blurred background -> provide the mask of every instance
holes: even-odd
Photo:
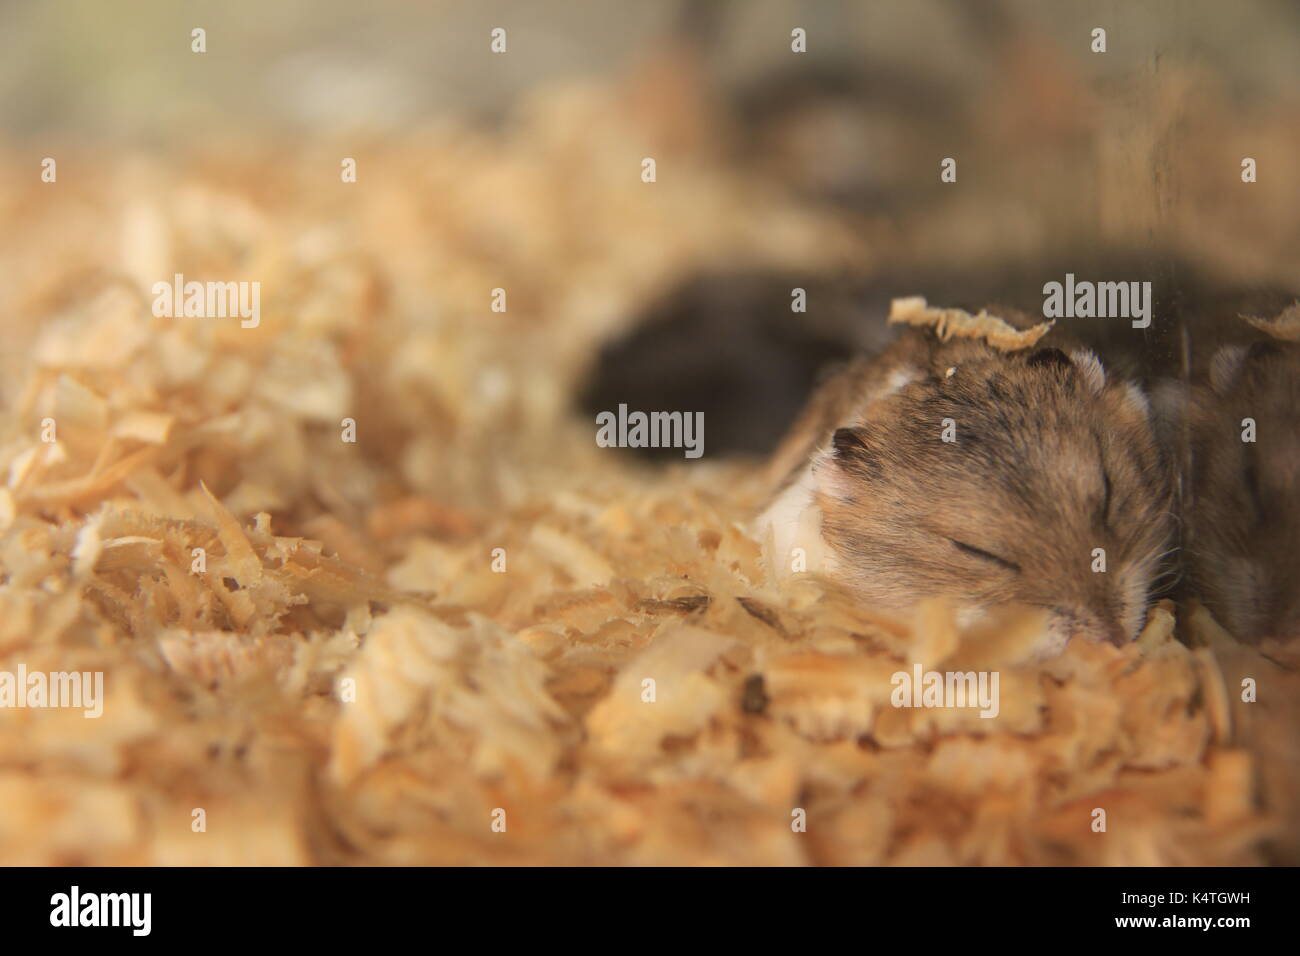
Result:
[[[202,165],[270,198],[317,151],[375,160],[399,147],[429,148],[428,139],[518,150],[531,129],[571,138],[571,154],[514,189],[588,189],[584,203],[609,203],[585,168],[603,141],[628,166],[631,189],[643,155],[657,156],[661,193],[694,187],[714,197],[742,182],[819,220],[802,234],[825,255],[753,254],[796,243],[782,234],[699,248],[670,230],[651,236],[628,208],[622,229],[566,222],[579,242],[585,225],[611,258],[640,256],[646,243],[682,247],[672,266],[606,307],[587,338],[557,364],[579,367],[586,408],[607,408],[617,392],[632,402],[706,409],[715,423],[710,450],[762,452],[770,447],[826,360],[878,342],[889,297],[917,292],[948,305],[1005,304],[1038,311],[1042,284],[1065,274],[1160,282],[1158,326],[1142,338],[1169,365],[1178,362],[1171,336],[1179,301],[1224,286],[1270,309],[1293,291],[1300,236],[1294,157],[1300,154],[1300,8],[1288,2],[950,2],[606,2],[508,3],[135,2],[109,5],[87,2],[6,3],[0,16],[0,119],[5,157],[20,168],[61,149],[88,169],[64,164],[64,182],[99,185],[98,202],[113,199],[99,156]],[[2,240],[5,263],[28,278],[44,256],[72,257],[79,239],[33,243],[31,222]],[[544,242],[524,251],[510,235],[483,235],[474,251],[552,271],[559,257]],[[458,186],[415,176],[407,184],[413,202]],[[24,332],[15,328],[2,370],[18,375]],[[792,317],[787,304],[792,286],[810,289],[808,314]],[[26,306],[12,280],[0,292],[6,315]],[[941,183],[938,164],[947,156],[957,160],[957,183]],[[507,53],[490,52],[490,30],[507,29]],[[190,30],[206,29],[207,53],[190,52]],[[1258,162],[1258,183],[1241,183],[1241,160]],[[34,181],[7,194],[10,205],[37,194]],[[807,31],[807,53],[790,50],[794,28]],[[505,191],[494,198],[524,205],[536,200]],[[1097,27],[1105,30],[1105,53],[1093,52]],[[576,198],[564,217],[591,214]],[[708,356],[690,344],[717,342]]]
[[[1072,644],[1076,679],[1023,671],[1022,725],[945,736],[882,707],[883,747],[857,745],[871,721],[849,663],[886,666],[907,648],[832,593],[789,600],[766,584],[758,545],[742,531],[755,509],[752,462],[772,446],[828,362],[884,341],[891,297],[1041,316],[1043,283],[1064,278],[1155,283],[1155,321],[1140,337],[1121,319],[1091,325],[1144,376],[1184,375],[1198,341],[1236,333],[1243,310],[1270,314],[1295,296],[1300,248],[1300,6],[1283,0],[723,2],[401,2],[8,0],[0,5],[0,511],[0,661],[106,671],[111,704],[100,721],[49,707],[0,719],[0,861],[117,864],[375,862],[1243,863],[1264,860],[1251,766],[1226,730],[1227,684],[1180,647],[1115,682],[1111,657]],[[652,469],[630,450],[595,447],[593,409],[704,411],[705,460]],[[1294,693],[1271,691],[1252,716],[1277,859],[1297,860]],[[178,272],[188,280],[260,282],[261,324],[154,316],[151,287]],[[782,655],[818,657],[832,666],[788,668],[786,705],[774,689],[771,720],[739,705],[750,677],[779,681]],[[645,650],[689,690],[646,715],[636,694]],[[1125,825],[1100,842],[1076,816],[1101,793],[1123,806]],[[789,807],[807,798],[819,822],[802,843],[788,831]],[[510,842],[485,829],[488,810],[511,806]],[[364,689],[356,707],[334,699],[343,673]],[[221,821],[205,839],[190,829],[195,806]],[[197,546],[211,549],[206,573],[190,564]],[[1241,181],[1243,158],[1256,160],[1258,182]],[[790,311],[794,288],[807,291],[807,312]]]

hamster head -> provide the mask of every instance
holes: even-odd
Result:
[[[1058,649],[1074,634],[1123,644],[1138,635],[1173,532],[1169,473],[1156,443],[1145,398],[1133,385],[1109,381],[1093,353],[1047,349],[1011,354],[966,348],[957,366],[943,370],[943,354],[931,374],[900,389],[871,409],[870,422],[838,430],[814,469],[831,570],[869,602],[901,609],[928,595],[946,595],[966,609],[1016,602],[1049,610],[1052,631],[1044,650]]]
[[[1193,386],[1190,397],[1191,501],[1187,522],[1187,563],[1191,585],[1220,623],[1241,640],[1300,635],[1300,574],[1294,553],[1300,538],[1300,405],[1300,344],[1263,341],[1248,347],[1232,346],[1219,350],[1212,363],[1208,382]]]

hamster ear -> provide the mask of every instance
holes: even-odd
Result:
[[[1248,346],[1239,345],[1225,346],[1216,353],[1211,362],[1210,371],[1210,383],[1214,391],[1222,396],[1232,391],[1239,383],[1247,366],[1253,363],[1259,363],[1284,353],[1284,348],[1278,341],[1256,341]]]
[[[1080,376],[1086,387],[1094,393],[1100,393],[1105,385],[1105,371],[1096,355],[1088,350],[1077,350],[1068,355],[1060,349],[1052,347],[1046,347],[1037,350],[1030,354],[1026,364],[1032,367],[1046,367],[1066,369],[1073,368]]]
[[[843,468],[874,462],[874,455],[868,444],[869,435],[866,429],[862,427],[854,428],[838,428],[831,438],[832,456],[837,465]]]
[[[838,428],[833,435],[828,455],[837,472],[859,476],[867,472],[876,472],[879,464],[879,451],[868,428],[862,425],[850,428]]]
[[[1099,359],[1091,350],[1075,350],[1071,355],[1072,362],[1087,387],[1094,393],[1099,393],[1105,388],[1105,371]]]
[[[1041,348],[1032,353],[1027,360],[1027,365],[1032,367],[1039,366],[1051,367],[1056,366],[1069,368],[1072,364],[1069,357],[1058,348]]]
[[[1232,391],[1243,371],[1248,352],[1247,347],[1240,345],[1232,345],[1220,348],[1211,361],[1209,373],[1211,388],[1219,395],[1225,395]]]
[[[813,472],[819,491],[832,497],[851,501],[863,492],[861,481],[865,473],[875,471],[877,452],[870,447],[870,435],[865,427],[838,428],[833,434],[829,449],[817,458]]]

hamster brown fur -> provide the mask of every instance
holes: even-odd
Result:
[[[1300,636],[1300,569],[1295,557],[1300,538],[1300,343],[1264,341],[1248,346],[1233,346],[1218,350],[1208,374],[1191,386],[1188,403],[1190,494],[1187,501],[1185,556],[1190,588],[1233,635],[1245,641]],[[1243,440],[1248,418],[1254,423],[1254,441]]]
[[[820,511],[827,570],[875,607],[905,609],[928,595],[945,595],[971,610],[1014,602],[1049,609],[1052,633],[1044,645],[1059,647],[1074,634],[1122,643],[1138,636],[1173,529],[1169,470],[1155,440],[1145,397],[1132,384],[1109,380],[1092,352],[1041,348],[1005,354],[973,339],[939,343],[929,333],[907,333],[877,359],[852,365],[815,398],[774,461],[774,469],[811,457],[803,478],[792,476],[763,520],[771,524],[790,520],[790,498],[806,487],[810,504]],[[1105,549],[1105,571],[1094,571],[1096,549]],[[956,441],[942,440],[947,418]]]

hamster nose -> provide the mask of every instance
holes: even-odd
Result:
[[[1121,647],[1129,643],[1132,638],[1123,626],[1116,620],[1093,614],[1064,609],[1060,609],[1056,613],[1067,625],[1072,634],[1096,643],[1108,643]]]
[[[1132,641],[1133,637],[1115,615],[1107,613],[1091,613],[1083,616],[1081,621],[1083,625],[1082,629],[1089,639],[1099,643],[1108,643],[1121,648]]]
[[[1131,642],[1131,638],[1127,631],[1115,621],[1102,626],[1098,637],[1118,647],[1122,647]]]

